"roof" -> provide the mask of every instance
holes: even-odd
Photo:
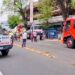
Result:
[[[49,23],[54,23],[59,22],[63,22],[64,20],[62,16],[56,16],[54,17],[53,17],[49,19]]]
[[[51,18],[47,21],[51,24],[54,23],[59,23],[57,22],[61,23],[59,22],[64,22],[64,20],[62,16],[56,16]],[[46,21],[40,20],[34,20],[34,24],[37,24],[35,25],[46,23]],[[30,25],[30,21],[28,21],[28,25]]]
[[[75,15],[71,15],[65,20],[68,20],[75,19]]]

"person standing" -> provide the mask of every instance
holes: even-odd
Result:
[[[35,42],[37,41],[37,32],[35,30],[33,33],[33,37]]]
[[[41,31],[40,36],[40,40],[44,39],[43,38],[43,33]]]
[[[30,37],[31,41],[33,42],[34,39],[32,38],[34,38],[33,33],[34,32],[31,32]]]
[[[37,39],[37,34],[34,30],[32,33],[31,31],[31,39],[32,43],[34,40],[36,43]]]
[[[26,47],[27,35],[26,31],[24,31],[24,33],[22,35],[22,47]]]

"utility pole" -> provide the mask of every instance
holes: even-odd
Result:
[[[30,23],[33,23],[33,1],[31,0],[29,0],[30,6]]]

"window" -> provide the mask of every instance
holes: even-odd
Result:
[[[74,21],[74,29],[75,27],[75,19]]]
[[[66,30],[70,28],[70,26],[71,22],[69,21],[67,21],[66,24]]]

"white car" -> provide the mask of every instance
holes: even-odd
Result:
[[[42,30],[41,25],[33,25],[30,27],[30,31],[34,31],[38,33],[42,33],[43,32],[43,28]]]
[[[4,31],[0,30],[0,50],[2,54],[2,56],[4,56],[8,55],[9,51],[9,48],[10,50],[13,46],[13,41],[12,37],[8,34],[7,35],[6,31]]]
[[[39,38],[40,36],[40,34],[45,32],[43,30],[41,27],[41,25],[32,25],[28,31],[27,30],[28,38],[30,38],[31,32],[36,32]]]

